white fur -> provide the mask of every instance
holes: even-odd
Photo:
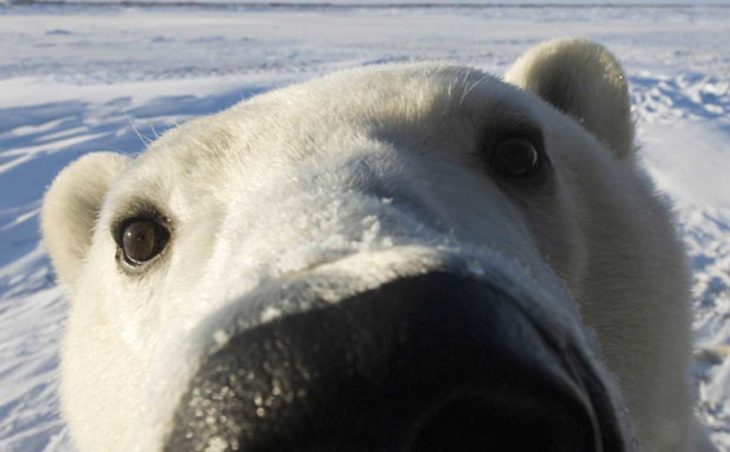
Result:
[[[316,288],[336,301],[345,293],[376,286],[393,274],[415,274],[452,255],[466,256],[477,272],[481,263],[499,260],[534,282],[533,287],[556,295],[549,300],[566,300],[565,289],[576,302],[585,323],[595,330],[609,368],[617,375],[642,447],[647,451],[694,450],[690,432],[688,275],[683,253],[667,211],[633,161],[633,133],[624,76],[615,58],[600,46],[579,40],[548,43],[528,53],[509,72],[506,79],[524,90],[467,68],[440,64],[393,65],[352,70],[259,96],[211,117],[195,120],[166,134],[133,162],[107,154],[82,158],[59,176],[46,196],[43,213],[43,235],[61,280],[67,284],[72,305],[63,348],[61,389],[64,414],[80,451],[156,450],[166,433],[175,404],[200,356],[225,340],[235,325],[224,323],[256,302],[256,294],[302,271],[339,276],[343,283]],[[495,180],[480,155],[482,137],[520,115],[542,127],[554,174],[541,192],[514,191]],[[153,204],[173,221],[172,238],[162,257],[141,275],[129,276],[119,269],[110,229],[114,219],[141,200]],[[580,328],[576,307],[553,301],[540,308],[562,328]],[[266,322],[296,308],[283,301],[281,306],[264,306],[248,323]],[[84,206],[63,211],[64,202]]]

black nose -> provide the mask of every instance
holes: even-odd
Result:
[[[440,271],[397,280],[376,289],[302,313],[280,318],[238,335],[202,365],[179,404],[166,445],[168,451],[240,450],[245,451],[446,451],[524,450],[539,451],[624,451],[627,447],[617,427],[614,409],[601,384],[573,352],[540,328],[498,284]]]

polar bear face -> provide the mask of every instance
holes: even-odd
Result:
[[[685,445],[688,407],[685,384],[688,349],[685,263],[667,213],[634,163],[632,126],[625,81],[616,60],[602,47],[583,41],[557,41],[536,48],[516,63],[503,81],[470,68],[440,64],[391,65],[349,71],[261,95],[211,117],[195,120],[165,134],[135,160],[108,152],[85,156],[61,173],[45,197],[42,226],[46,245],[72,304],[62,352],[61,396],[64,414],[77,448],[84,450],[392,450],[482,450],[487,447],[552,445],[550,450],[632,450],[634,426],[640,442],[659,449]],[[531,431],[522,444],[509,433],[517,429]]]

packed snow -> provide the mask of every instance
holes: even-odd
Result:
[[[56,284],[38,233],[38,213],[43,192],[58,171],[80,155],[97,149],[137,154],[160,133],[191,118],[218,111],[255,94],[338,69],[394,61],[450,59],[501,75],[513,60],[536,42],[558,36],[585,36],[605,44],[619,56],[628,72],[643,162],[663,194],[674,204],[695,273],[694,297],[696,344],[695,384],[698,412],[722,450],[730,450],[730,150],[730,6],[600,7],[544,6],[540,7],[428,6],[317,5],[290,7],[265,5],[232,7],[33,5],[3,6],[0,0],[0,451],[70,451],[67,432],[58,413],[57,376],[59,342],[67,306]]]

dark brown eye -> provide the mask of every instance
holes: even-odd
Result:
[[[543,156],[539,149],[529,140],[517,138],[504,141],[499,144],[492,154],[489,161],[490,165],[502,176],[514,178],[522,178],[531,176],[537,173],[542,165]]]
[[[123,227],[120,246],[125,261],[132,265],[139,265],[150,260],[160,253],[164,248],[169,237],[169,231],[158,223],[149,219],[143,218],[131,220]]]

